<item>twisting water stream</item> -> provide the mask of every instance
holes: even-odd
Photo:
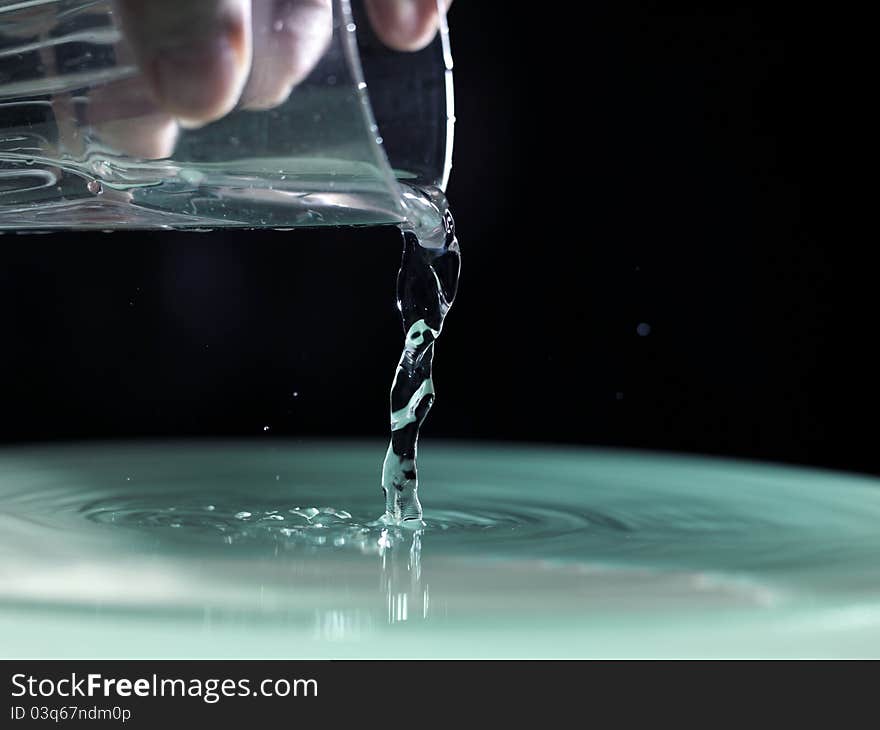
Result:
[[[394,524],[421,524],[422,509],[418,496],[417,448],[420,427],[433,403],[434,391],[432,372],[435,342],[441,333],[444,321],[456,295],[460,270],[460,250],[453,219],[445,198],[440,191],[426,192],[415,190],[408,198],[413,219],[402,227],[403,247],[402,261],[397,281],[397,299],[405,334],[404,349],[397,367],[391,391],[391,439],[382,468],[382,486],[386,501],[386,520]]]

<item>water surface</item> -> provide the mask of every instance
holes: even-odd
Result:
[[[419,531],[381,524],[375,443],[317,442],[213,442],[21,448],[0,450],[0,657],[299,657],[879,656],[880,648],[880,482],[866,477],[749,463],[598,450],[435,444],[420,457],[425,527]]]

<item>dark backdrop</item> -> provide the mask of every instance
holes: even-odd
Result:
[[[449,191],[464,252],[461,290],[439,345],[434,369],[438,400],[425,427],[425,436],[619,445],[757,457],[880,472],[880,455],[861,416],[878,411],[872,358],[873,300],[856,282],[869,266],[864,256],[840,256],[841,228],[825,227],[841,182],[827,174],[840,140],[831,130],[839,85],[830,70],[825,19],[776,8],[658,3],[494,3],[458,0],[450,13],[456,66],[457,116],[455,166]],[[393,295],[400,240],[394,228],[339,231],[5,235],[0,273],[0,438],[6,441],[126,437],[242,435],[260,438],[335,435],[384,436],[388,424],[387,393],[402,338]]]

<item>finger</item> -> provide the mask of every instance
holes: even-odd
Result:
[[[160,159],[172,156],[178,134],[178,125],[173,117],[159,108],[151,98],[143,78],[138,77],[115,82],[98,87],[90,91],[87,116],[90,127],[100,142],[128,155],[144,159]]]
[[[159,107],[142,76],[110,82],[89,90],[86,117],[92,136],[102,143],[129,156],[145,159],[159,159],[169,157],[173,154],[179,131],[178,124],[173,117]],[[115,45],[116,60],[119,65],[133,65],[135,61],[129,45],[123,41]]]
[[[381,41],[391,48],[400,51],[413,51],[422,49],[430,43],[436,33],[439,19],[438,0],[366,0],[367,14],[374,30]],[[446,10],[451,4],[452,0],[446,0],[445,4]]]
[[[187,126],[198,126],[222,117],[234,107],[238,100],[249,73],[252,53],[251,11],[250,0],[115,0],[122,28],[155,99],[162,108]]]
[[[327,48],[332,35],[332,0],[253,0],[253,19],[254,51],[251,75],[242,94],[242,106],[251,109],[267,109],[282,103],[289,95],[294,86],[301,82],[315,67]]]

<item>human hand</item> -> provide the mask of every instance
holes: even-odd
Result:
[[[332,0],[113,0],[126,44],[119,52],[130,57],[122,60],[136,63],[142,71],[141,77],[113,83],[95,90],[90,100],[90,121],[100,138],[123,152],[145,158],[162,158],[172,154],[179,127],[197,127],[220,118],[237,106],[251,110],[267,109],[284,102],[294,87],[309,74],[321,58],[332,35]],[[416,50],[430,43],[438,24],[437,0],[366,0],[367,15],[378,37],[390,47],[399,50]]]

